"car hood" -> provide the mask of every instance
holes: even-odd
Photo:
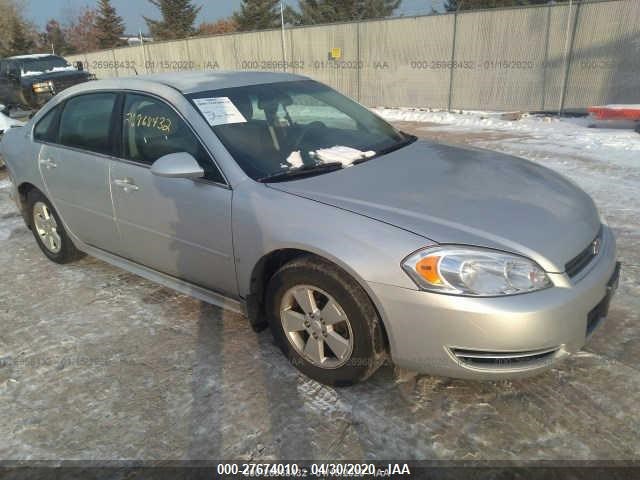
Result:
[[[36,74],[26,75],[21,77],[22,84],[30,84],[48,80],[62,80],[66,81],[71,80],[86,80],[89,76],[88,72],[76,70],[62,70],[58,71],[47,71]]]
[[[482,246],[522,254],[534,260],[549,272],[564,272],[565,264],[583,250],[596,235],[600,227],[599,215],[591,198],[573,183],[549,169],[523,159],[490,151],[418,141],[397,151],[349,168],[300,180],[269,184],[273,188],[340,208],[384,222],[425,237],[433,242]]]

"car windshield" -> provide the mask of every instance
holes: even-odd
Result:
[[[263,84],[201,92],[188,96],[247,175],[257,180],[298,178],[300,173],[317,174],[336,170],[327,166],[344,167],[352,165],[401,147],[412,140],[362,106],[324,85],[311,80]]]
[[[22,58],[17,60],[22,76],[38,75],[47,72],[68,70],[75,69],[66,60],[60,57],[54,56],[43,56]]]

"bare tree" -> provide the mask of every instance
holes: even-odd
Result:
[[[0,37],[0,57],[20,54],[29,53],[37,48],[38,36],[34,25],[25,19],[20,8],[20,6],[16,0],[0,0],[0,32],[4,32]]]
[[[238,25],[232,17],[228,19],[221,19],[215,22],[210,23],[204,22],[200,24],[197,31],[198,35],[214,35],[221,34],[230,33],[234,32],[238,30]]]
[[[98,50],[101,46],[96,30],[96,11],[90,8],[86,8],[81,11],[76,18],[72,18],[64,29],[63,33],[67,42],[74,51],[81,52],[88,52]]]

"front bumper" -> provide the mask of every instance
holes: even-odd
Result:
[[[531,375],[546,369],[556,362],[581,349],[607,310],[609,301],[617,285],[616,244],[611,230],[604,226],[602,247],[598,256],[573,280],[565,274],[548,274],[555,286],[544,290],[527,294],[490,298],[477,298],[446,295],[408,289],[375,283],[369,283],[389,337],[392,359],[396,365],[418,372],[470,379],[497,379]]]
[[[20,101],[21,105],[37,110],[49,101],[55,94],[53,91],[40,93],[36,93],[32,91],[32,86],[30,85],[22,90],[20,97]]]

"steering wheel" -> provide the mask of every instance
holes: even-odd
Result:
[[[309,133],[315,130],[322,129],[327,129],[326,125],[320,121],[314,121],[304,126],[302,130],[293,144],[292,151],[299,150],[304,162],[306,163],[313,163],[313,160],[311,158],[307,149],[301,148],[304,144],[305,140]]]

